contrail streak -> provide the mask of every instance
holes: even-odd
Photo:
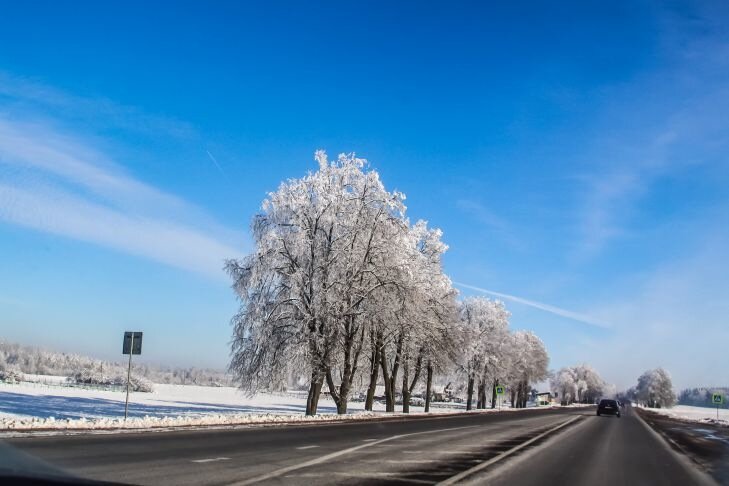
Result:
[[[206,149],[207,154],[211,160],[215,165],[221,174],[222,175],[225,177],[225,174],[222,168],[217,161],[213,155],[207,150]]]
[[[493,291],[463,283],[453,282],[457,286],[470,289],[504,299],[515,302],[535,308],[557,315],[598,327],[603,328],[610,328],[609,324],[587,315],[574,312],[547,304],[534,301],[511,295]]]

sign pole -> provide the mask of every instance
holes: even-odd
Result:
[[[129,352],[128,371],[126,393],[125,410],[124,419],[126,423],[128,415],[128,411],[129,393],[130,385],[131,365],[134,346],[134,333],[131,333],[131,340]]]

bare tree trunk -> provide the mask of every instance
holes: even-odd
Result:
[[[403,368],[402,396],[402,413],[409,413],[410,399],[409,386],[409,364],[407,361],[407,355],[404,359]]]
[[[416,361],[413,378],[411,382],[409,382],[409,365],[406,360],[404,367],[403,386],[402,395],[403,393],[403,413],[409,413],[410,402],[413,391],[419,379],[422,368],[422,350],[420,350]]]
[[[305,414],[311,416],[316,415],[318,406],[318,402],[322,386],[321,377],[315,372],[313,372],[307,399],[306,411]]]
[[[374,396],[376,392],[377,381],[379,373],[380,361],[380,356],[382,352],[382,331],[373,332],[371,338],[372,351],[371,360],[370,381],[365,404],[365,410],[372,412],[374,400]]]
[[[426,391],[425,404],[425,408],[424,410],[427,414],[430,410],[430,406],[432,391],[432,386],[433,368],[432,364],[430,360],[428,360],[427,367]]]
[[[499,384],[498,379],[495,379],[493,385],[492,389],[491,408],[495,410],[498,396],[497,396],[496,392],[496,388]]]
[[[468,411],[472,410],[472,401],[474,389],[474,383],[475,379],[473,375],[470,375],[468,379],[467,400],[467,406],[466,410]]]
[[[392,383],[393,379],[390,376],[386,357],[385,353],[381,353],[380,358],[380,362],[382,370],[384,386],[386,405],[386,412],[394,412],[394,399],[392,387]]]
[[[395,387],[401,360],[402,348],[404,337],[402,333],[400,333],[397,344],[395,356],[391,372],[389,369],[385,353],[383,351],[380,358],[383,374],[383,381],[385,382],[386,412],[395,412]]]
[[[483,405],[482,400],[483,384],[481,380],[479,380],[477,388],[477,402],[476,409],[481,409]]]

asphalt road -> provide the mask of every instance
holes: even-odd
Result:
[[[473,413],[459,416],[296,426],[115,434],[17,438],[0,442],[0,466],[30,467],[33,471],[43,471],[42,463],[77,477],[113,482],[156,485],[223,484],[431,484],[454,482],[519,485],[542,484],[680,485],[712,483],[684,458],[669,448],[664,441],[638,418],[628,411],[623,418],[597,417],[592,409],[538,410],[492,414]]]

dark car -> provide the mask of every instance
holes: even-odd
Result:
[[[616,415],[619,419],[621,415],[620,408],[616,400],[602,399],[599,404],[597,410],[597,415]]]

